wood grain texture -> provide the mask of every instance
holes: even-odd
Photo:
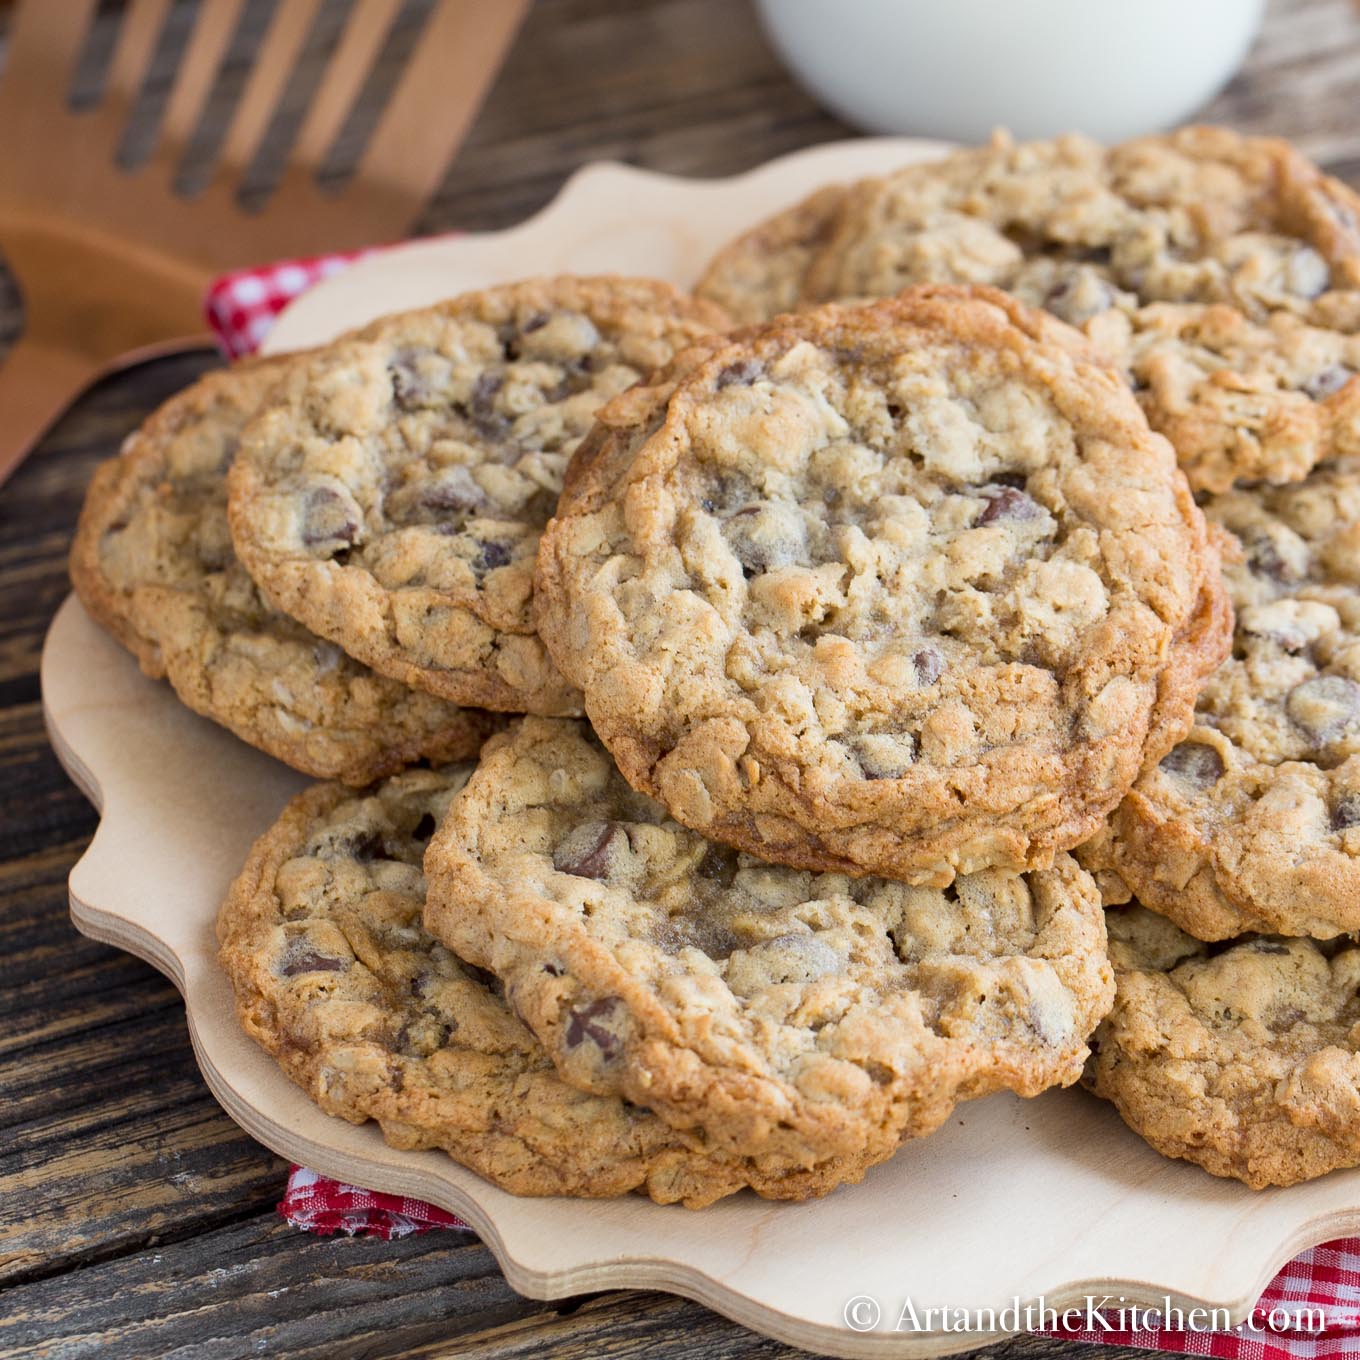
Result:
[[[198,355],[151,364],[104,382],[80,401],[0,496],[0,1355],[243,1356],[264,1352],[307,1356],[652,1357],[791,1357],[797,1354],[681,1299],[629,1292],[552,1306],[516,1297],[483,1246],[438,1233],[397,1243],[305,1237],[274,1216],[284,1168],[222,1115],[198,1078],[175,990],[148,966],[74,934],[65,915],[65,876],[93,833],[97,818],[47,749],[38,702],[37,664],[45,625],[66,591],[65,553],[88,474],[134,423],[214,360]],[[571,171],[592,159],[615,158],[673,173],[719,175],[743,170],[790,149],[846,135],[846,128],[788,81],[740,0],[539,0],[465,145],[422,221],[423,231],[507,226],[544,205]],[[1342,178],[1360,183],[1360,26],[1346,0],[1275,0],[1258,49],[1204,116],[1250,131],[1284,133]],[[999,1360],[1060,1356],[1120,1360],[1135,1353],[1021,1337],[990,1352]],[[355,156],[372,121],[361,108],[343,131],[336,166]],[[0,276],[0,346],[18,330],[20,299]],[[170,69],[162,53],[149,97],[163,99]]]

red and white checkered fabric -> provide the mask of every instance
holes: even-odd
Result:
[[[319,1234],[342,1232],[348,1235],[374,1236],[389,1240],[437,1229],[453,1229],[468,1233],[472,1230],[453,1214],[420,1201],[371,1191],[323,1177],[309,1169],[293,1166],[279,1211],[292,1226]]]
[[[295,298],[317,283],[344,269],[355,260],[374,252],[364,250],[342,254],[334,254],[279,262],[269,265],[238,270],[220,277],[210,286],[204,301],[205,316],[225,353],[233,359],[248,354],[259,347],[276,317]]]
[[[1360,1356],[1360,1238],[1344,1238],[1305,1251],[1284,1266],[1264,1290],[1247,1323],[1231,1330],[1101,1330],[1078,1326],[1046,1330],[1045,1334],[1071,1340],[1132,1346],[1198,1356],[1222,1357],[1226,1360],[1338,1360]],[[1107,1309],[1107,1319],[1117,1315]]]
[[[1104,1330],[1073,1317],[1072,1325],[1046,1329],[1046,1334],[1079,1341],[1114,1344],[1228,1360],[1360,1360],[1360,1238],[1346,1238],[1306,1251],[1285,1266],[1263,1293],[1251,1323],[1226,1331],[1166,1330],[1143,1326],[1130,1330]],[[307,1231],[396,1238],[438,1229],[471,1233],[466,1224],[449,1212],[413,1199],[378,1193],[322,1177],[308,1169],[293,1166],[279,1210],[291,1225]],[[205,302],[206,315],[227,355],[237,357],[257,349],[277,314],[296,296],[369,251],[284,262],[230,274],[213,283]],[[1106,1322],[1119,1322],[1116,1299],[1101,1312]],[[1322,1330],[1304,1312],[1308,1307],[1321,1312]]]

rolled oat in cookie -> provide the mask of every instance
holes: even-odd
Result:
[[[702,839],[628,785],[584,722],[528,718],[489,742],[472,777],[445,816],[426,854],[428,930],[461,955],[501,977],[507,998],[571,1085],[649,1106],[675,1127],[698,1131],[712,1147],[815,1167],[828,1158],[864,1167],[889,1157],[902,1139],[931,1133],[960,1101],[1004,1089],[1027,1095],[1075,1080],[1086,1055],[1086,1040],[1112,997],[1098,891],[1068,855],[1029,876],[993,870],[961,878],[949,889],[916,888],[886,879],[812,873],[769,864]]]
[[[120,454],[99,467],[88,491],[71,552],[71,579],[87,611],[137,657],[144,673],[168,680],[183,703],[261,749],[306,773],[362,784],[422,758],[445,760],[472,756],[498,721],[489,714],[457,707],[378,675],[269,605],[234,554],[226,520],[226,476],[244,424],[287,372],[292,359],[245,361],[200,379],[164,404],[126,442]]]
[[[587,715],[627,779],[699,833],[781,863],[939,884],[983,867],[1037,868],[1094,833],[1147,762],[1163,756],[1187,731],[1197,687],[1225,654],[1230,622],[1217,554],[1166,441],[1151,432],[1126,386],[1068,328],[996,291],[933,287],[863,309],[822,308],[683,355],[661,380],[612,402],[541,543],[536,588],[539,629],[563,672],[584,691]]]
[[[554,509],[568,460],[600,405],[670,359],[675,352],[726,322],[717,309],[649,279],[563,278],[506,285],[382,320],[336,342],[295,367],[245,434],[231,481],[231,534],[247,567],[273,603],[381,673],[455,702],[508,711],[577,713],[580,697],[555,669],[532,628],[532,570],[539,532]]]
[[[1198,699],[1192,731],[1156,765],[1145,771],[1099,836],[1077,853],[1100,874],[1112,900],[1133,894],[1201,939],[1222,940],[1251,930],[1325,938],[1360,931],[1360,455],[1319,465],[1304,481],[1290,485],[1245,487],[1205,500],[1207,518],[1232,535],[1225,571],[1237,618],[1231,657],[1208,679]]]
[[[1327,943],[1251,935],[1218,947],[1195,940],[1166,919],[1136,906],[1109,912],[1110,948],[1118,986],[1114,1009],[1097,1032],[1084,1081],[1098,1095],[1114,1103],[1127,1124],[1163,1155],[1193,1161],[1215,1175],[1239,1179],[1254,1188],[1290,1185],[1360,1163],[1360,949],[1352,939]]]
[[[1192,127],[1107,148],[1077,136],[1017,145],[1008,138],[857,183],[825,189],[728,245],[710,264],[697,289],[747,322],[799,307],[888,296],[921,282],[980,283],[1001,287],[1075,325],[1107,333],[1110,314],[1134,318],[1146,303],[1220,304],[1261,325],[1281,311],[1341,337],[1355,333],[1360,281],[1360,199],[1281,140],[1246,137],[1222,128]],[[1208,404],[1202,419],[1159,418],[1160,386],[1141,393],[1154,426],[1170,434],[1194,486],[1223,491],[1234,478],[1292,479],[1328,453],[1325,441],[1294,443],[1262,461],[1250,400],[1233,410],[1227,395],[1211,385],[1177,392],[1180,413],[1201,394]],[[1220,384],[1259,392],[1295,363],[1296,332],[1285,332],[1283,355],[1249,344],[1208,369]],[[1138,322],[1144,348],[1163,339],[1176,354],[1185,346],[1159,323]],[[1322,398],[1311,390],[1319,369],[1294,388],[1296,409]],[[1242,442],[1222,437],[1236,416],[1242,421]],[[1200,350],[1189,361],[1207,368],[1209,355]]]
[[[606,1197],[637,1190],[658,1201],[700,1207],[749,1185],[770,1198],[803,1199],[860,1178],[862,1165],[825,1160],[810,1169],[773,1156],[749,1160],[726,1155],[696,1133],[679,1133],[652,1114],[617,1098],[584,1094],[559,1079],[546,1053],[509,1008],[497,979],[461,961],[422,929],[425,892],[420,860],[436,824],[467,777],[467,766],[405,772],[360,795],[335,785],[317,786],[296,798],[256,846],[221,910],[218,926],[222,963],[234,986],[242,1026],[325,1111],[357,1123],[376,1119],[389,1143],[401,1149],[437,1148],[512,1194]]]

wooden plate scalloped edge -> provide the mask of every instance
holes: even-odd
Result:
[[[691,1297],[747,1326],[808,1350],[854,1357],[939,1355],[998,1340],[1009,1332],[892,1330],[907,1296],[916,1307],[1001,1307],[1016,1298],[1064,1306],[1088,1295],[1221,1308],[1240,1320],[1280,1265],[1306,1246],[1360,1230],[1360,1171],[1340,1173],[1306,1186],[1258,1194],[1158,1156],[1125,1129],[1110,1108],[1078,1092],[1051,1093],[1031,1103],[1001,1096],[961,1107],[947,1129],[908,1148],[858,1186],[806,1205],[770,1205],[744,1194],[696,1215],[633,1198],[616,1201],[523,1200],[501,1193],[438,1153],[402,1153],[387,1147],[376,1129],[326,1117],[237,1029],[227,984],[215,964],[212,930],[216,904],[251,842],[304,780],[180,707],[165,685],[149,681],[71,598],[52,621],[42,661],[44,712],[58,757],[103,815],[97,834],[70,876],[71,915],[80,931],[147,959],[182,990],[198,1064],[215,1096],[245,1130],[281,1155],[342,1179],[435,1202],[465,1217],[491,1247],[514,1289],[545,1300],[603,1288],[659,1288]],[[587,166],[537,217],[507,232],[415,243],[370,257],[308,294],[285,313],[268,347],[273,350],[309,345],[382,312],[518,274],[619,269],[689,281],[712,249],[736,230],[825,181],[876,172],[939,148],[895,139],[869,139],[799,152],[729,181],[686,181],[612,165]],[[844,1324],[844,1304],[859,1294],[879,1300],[883,1319],[862,1333]]]

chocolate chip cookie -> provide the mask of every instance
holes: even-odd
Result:
[[[826,189],[727,246],[711,263],[697,289],[746,322],[825,301],[882,297],[924,281],[991,283],[1082,327],[1112,312],[1132,317],[1148,303],[1225,303],[1259,324],[1281,310],[1321,329],[1355,332],[1360,280],[1360,199],[1280,140],[1242,137],[1225,129],[1198,127],[1106,148],[1078,137],[1018,145],[1007,139],[859,183]],[[1264,460],[1253,433],[1260,396],[1298,357],[1252,344],[1210,367],[1211,347],[1190,356],[1214,381],[1177,392],[1180,408],[1200,394],[1210,403],[1201,417],[1159,420],[1158,387],[1142,393],[1152,424],[1171,435],[1194,487],[1224,491],[1235,477],[1290,480],[1327,454],[1325,441],[1301,442],[1298,427],[1285,461]],[[1330,394],[1338,373],[1325,363],[1301,373],[1289,406],[1299,421],[1328,423],[1326,413],[1298,414]],[[1258,398],[1231,411],[1232,392],[1244,389]],[[1160,335],[1160,324],[1142,325],[1144,348]],[[1223,420],[1241,434],[1224,442]],[[1281,336],[1288,350],[1296,333]]]
[[[1113,1011],[1097,1032],[1085,1082],[1099,1095],[1113,1102],[1126,1122],[1163,1155],[1193,1161],[1215,1175],[1239,1179],[1254,1188],[1293,1184],[1360,1163],[1360,948],[1351,940],[1330,944],[1257,935],[1218,948],[1197,941],[1161,917],[1136,906],[1109,913],[1110,947],[1116,971],[1117,995]]]
[[[541,543],[536,592],[540,630],[562,671],[584,691],[587,715],[631,784],[661,801],[681,824],[764,858],[809,869],[876,873],[939,886],[982,867],[1038,868],[1094,833],[1148,760],[1157,761],[1187,732],[1198,685],[1226,653],[1230,621],[1216,553],[1167,442],[1150,431],[1128,389],[1067,327],[997,291],[929,286],[867,308],[800,312],[676,362],[680,373],[611,404]]]
[[[540,530],[554,509],[567,461],[601,405],[724,320],[715,308],[650,280],[561,278],[506,285],[377,322],[295,366],[247,431],[230,482],[231,534],[248,569],[274,604],[380,672],[458,703],[510,711],[578,713],[580,697],[555,669],[534,632],[530,612],[533,564]]]
[[[375,673],[267,604],[233,552],[227,524],[225,477],[243,425],[287,370],[288,360],[248,361],[204,377],[161,407],[126,443],[120,454],[99,467],[88,492],[71,553],[71,580],[88,611],[134,654],[147,675],[168,680],[182,701],[250,743],[304,772],[360,784],[424,757],[442,760],[472,756],[497,720],[406,688]]]
[[[1325,938],[1360,930],[1360,456],[1324,463],[1296,485],[1244,487],[1205,501],[1205,514],[1233,536],[1225,571],[1237,616],[1232,655],[1203,687],[1189,736],[1140,778],[1100,836],[1078,854],[1100,873],[1112,901],[1132,894],[1203,940],[1219,940],[1254,930]]]
[[[427,928],[462,956],[499,975],[511,1004],[543,1043],[564,1079],[576,1087],[645,1104],[678,1128],[694,1129],[735,1155],[775,1155],[815,1169],[828,1158],[865,1166],[888,1157],[903,1138],[931,1133],[959,1101],[1005,1088],[1026,1095],[1074,1080],[1086,1054],[1086,1038],[1109,1006],[1111,988],[1098,891],[1068,855],[1028,876],[993,870],[961,878],[948,891],[778,867],[703,840],[628,785],[585,723],[528,718],[489,741],[469,782],[450,808],[426,852]]]
[[[1112,309],[1092,321],[1086,330],[1098,347],[1124,369],[1153,428],[1169,437],[1193,486],[1212,491],[1227,491],[1235,481],[1284,483],[1299,480],[1319,461],[1360,450],[1360,290],[1332,296],[1352,303],[1355,315],[1342,328],[1313,325],[1289,311],[1277,311],[1265,322],[1252,321],[1235,308],[1220,304],[1153,304],[1128,315]]]
[[[860,1167],[825,1162],[813,1172],[774,1157],[744,1160],[710,1147],[699,1133],[678,1133],[655,1116],[620,1099],[583,1093],[560,1081],[544,1050],[511,1011],[497,979],[462,962],[421,928],[425,889],[420,862],[429,837],[467,775],[467,767],[407,771],[362,794],[332,784],[315,787],[295,799],[254,850],[219,914],[220,959],[234,985],[242,1026],[325,1111],[356,1123],[376,1119],[389,1143],[403,1149],[438,1148],[502,1188],[523,1195],[615,1196],[639,1189],[659,1202],[702,1206],[748,1185],[773,1198],[803,1199],[859,1178]]]

